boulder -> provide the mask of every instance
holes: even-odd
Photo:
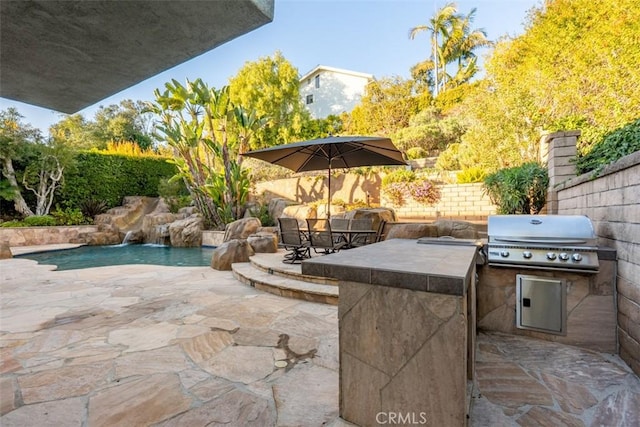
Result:
[[[446,220],[436,220],[433,224],[437,229],[437,237],[444,236],[450,236],[462,239],[477,239],[479,235],[477,228],[474,224],[466,221]]]
[[[345,217],[349,219],[371,219],[373,229],[377,230],[379,225],[381,221],[392,222],[396,222],[397,218],[396,214],[394,210],[389,208],[363,208],[353,210],[346,213]]]
[[[0,259],[8,259],[13,257],[8,241],[2,241],[0,244]]]
[[[194,215],[187,218],[172,222],[169,226],[169,232],[171,245],[177,247],[198,247],[202,245],[203,218],[198,215]]]
[[[247,240],[234,239],[224,243],[216,248],[213,252],[211,263],[213,269],[226,271],[231,270],[231,264],[238,262],[249,262],[249,257],[255,254]]]
[[[224,242],[230,241],[236,239],[245,239],[252,234],[256,233],[256,232],[261,225],[260,220],[254,217],[249,218],[244,218],[230,223],[226,225],[225,230]]]
[[[285,208],[289,206],[298,205],[298,203],[292,201],[287,199],[279,198],[274,198],[269,201],[268,208],[269,215],[275,220],[277,221],[277,218],[282,217],[284,212]]]
[[[121,243],[122,239],[119,232],[112,231],[99,231],[94,233],[88,234],[86,238],[86,243],[89,245],[116,245]]]
[[[307,227],[306,220],[308,218],[317,218],[318,214],[315,208],[311,206],[305,205],[293,205],[285,208],[281,215],[278,217],[296,218],[300,226],[305,228]],[[278,216],[273,218],[277,220]]]
[[[423,237],[438,237],[437,233],[437,229],[433,224],[419,223],[396,223],[391,226],[386,236],[386,240],[397,238],[408,239],[417,239]]]
[[[164,244],[169,238],[169,224],[173,222],[177,219],[175,215],[169,212],[161,212],[146,215],[143,220],[142,227],[142,231],[145,238],[145,242],[150,243],[155,243]]]
[[[143,230],[136,230],[134,231],[129,231],[125,233],[120,233],[122,243],[125,244],[144,243],[144,239],[145,237],[142,231]]]
[[[247,241],[255,253],[273,253],[277,252],[278,248],[278,239],[274,234],[270,233],[251,234],[247,239]]]

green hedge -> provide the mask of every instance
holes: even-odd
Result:
[[[104,201],[108,208],[121,205],[124,196],[142,196],[157,197],[160,180],[171,178],[176,172],[176,167],[166,159],[149,157],[135,157],[88,152],[77,154],[74,170],[65,172],[64,183],[57,194],[56,202],[64,206],[79,207],[88,200]]]

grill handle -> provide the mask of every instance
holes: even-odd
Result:
[[[498,238],[494,238],[494,242],[519,243],[519,244],[526,243],[540,243],[558,245],[581,244],[585,244],[588,242],[585,240],[556,239],[554,240],[548,239],[538,239],[534,238],[518,239]]]

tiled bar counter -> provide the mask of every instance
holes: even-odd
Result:
[[[475,300],[475,246],[430,245],[418,244],[416,240],[393,239],[351,250],[306,260],[302,264],[302,274],[337,278],[339,282],[340,414],[342,418],[359,426],[373,426],[385,424],[424,424],[436,426],[466,426],[469,407],[467,381],[472,380],[475,342],[475,305],[467,302]]]

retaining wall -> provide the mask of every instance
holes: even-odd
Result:
[[[488,196],[484,194],[482,183],[476,183],[472,184],[458,184],[438,185],[441,193],[441,200],[436,204],[432,206],[426,206],[408,198],[402,207],[395,207],[388,199],[383,191],[381,197],[383,206],[392,206],[399,218],[424,219],[431,220],[439,218],[447,218],[463,220],[486,220],[487,216],[496,213],[496,206],[491,203]]]
[[[30,227],[0,228],[0,242],[8,241],[9,246],[25,246],[70,243],[88,243],[90,235],[99,232],[99,227],[91,224],[86,226],[67,226],[45,227]]]
[[[640,375],[640,152],[636,152],[608,166],[595,178],[590,174],[582,175],[559,184],[555,188],[557,195],[557,214],[585,214],[592,220],[598,239],[598,244],[615,248],[617,252],[617,332],[620,356],[633,369],[636,374]]]

